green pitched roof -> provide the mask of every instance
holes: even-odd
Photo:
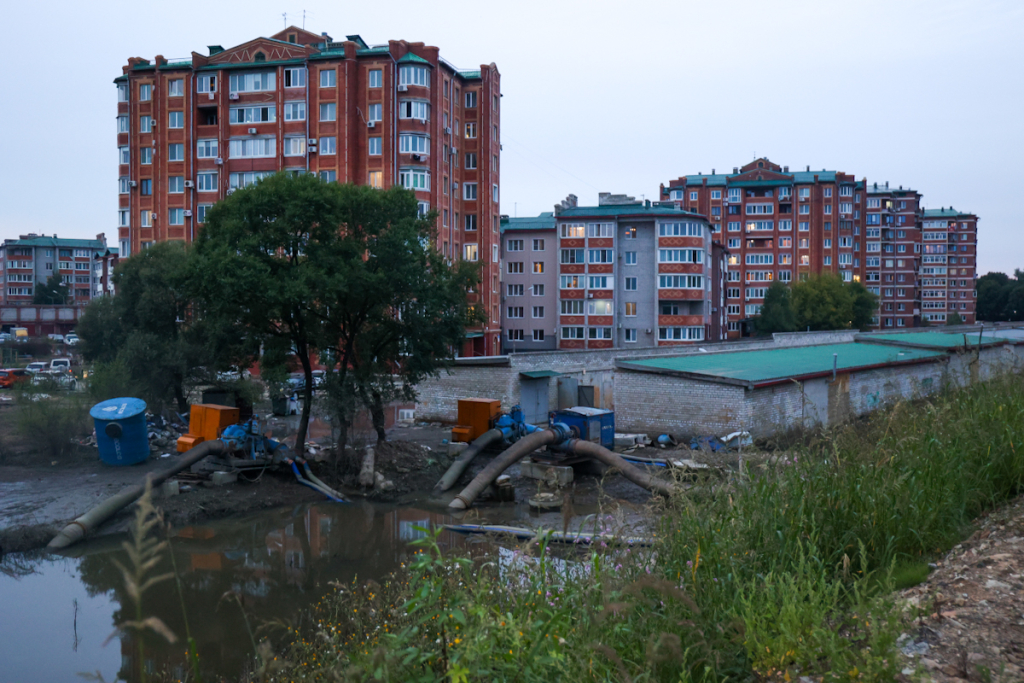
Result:
[[[459,76],[465,79],[478,79],[482,78],[480,69],[473,71],[459,71],[457,72]]]
[[[504,216],[501,220],[501,231],[512,230],[554,230],[556,226],[556,221],[552,212],[546,212],[534,217],[512,218]]]
[[[961,217],[973,217],[975,214],[968,212],[957,211],[953,207],[945,208],[938,209],[928,209],[924,210],[924,218],[935,218],[948,217],[952,218]]]
[[[362,49],[357,49],[357,55],[362,56],[382,54],[388,54],[390,50],[389,46],[385,45]]]
[[[560,211],[557,218],[592,217],[674,217],[684,219],[698,219],[706,222],[706,218],[702,215],[670,206],[663,206],[644,204],[630,204],[626,205],[607,205],[603,206],[566,208]]]
[[[947,350],[953,350],[959,348],[977,348],[979,344],[979,332],[966,332],[923,331],[911,333],[877,334],[857,335],[856,340],[864,343],[915,348],[937,348]],[[1013,339],[1009,336],[986,334],[981,337],[980,346],[1002,344]]]
[[[417,56],[413,53],[409,52],[397,60],[398,63],[414,63],[427,65],[432,66],[429,61]]]
[[[90,249],[105,250],[106,246],[104,242],[96,239],[81,239],[59,238],[44,236],[38,236],[21,239],[16,239],[6,240],[2,245],[8,247],[29,246],[44,247]]]
[[[652,372],[674,373],[754,387],[797,379],[828,375],[832,372],[834,360],[839,371],[849,371],[902,363],[935,361],[946,357],[946,353],[939,351],[900,348],[871,344],[845,343],[802,347],[793,347],[763,350],[716,353],[700,353],[682,356],[619,361],[618,365],[625,369]]]

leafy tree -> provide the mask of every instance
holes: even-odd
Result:
[[[877,307],[877,298],[858,282],[845,282],[838,276],[828,273],[813,275],[806,280],[796,283],[792,291],[792,303],[796,316],[798,329],[825,330],[850,329],[867,329]]]
[[[69,295],[69,288],[61,282],[61,277],[58,273],[54,273],[47,279],[45,283],[36,283],[34,293],[33,304],[38,305],[60,305],[66,303]]]
[[[189,254],[180,242],[165,242],[157,244],[135,256],[120,263],[113,276],[118,293],[114,296],[94,299],[86,309],[77,327],[84,359],[99,363],[96,386],[118,391],[131,391],[158,409],[171,400],[179,412],[187,411],[186,386],[196,367],[204,367],[211,372],[235,362],[243,354],[227,332],[204,321],[193,321],[190,316],[193,301],[190,290]]]
[[[954,312],[948,316],[947,315],[946,326],[952,326],[961,325],[965,324],[964,321],[958,312]]]
[[[759,334],[770,334],[776,332],[790,332],[798,329],[791,299],[791,291],[788,285],[776,279],[769,287],[766,293],[761,311],[755,322],[756,328]]]
[[[977,293],[977,320],[996,322],[1006,320],[1004,316],[1010,291],[1014,288],[1009,277],[1005,273],[991,272],[979,278],[976,285]]]

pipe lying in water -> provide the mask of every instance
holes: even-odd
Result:
[[[60,549],[74,544],[122,509],[135,501],[144,494],[146,487],[146,481],[110,498],[68,524],[46,547],[53,549]],[[226,450],[223,442],[219,440],[203,442],[183,454],[182,459],[172,467],[159,473],[150,473],[146,475],[151,487],[156,487],[172,476],[188,468],[208,456],[223,454]]]
[[[321,486],[303,477],[298,468],[294,460],[287,461],[296,477],[297,481],[301,484],[311,488],[334,502],[347,502],[337,496],[338,494],[331,489]]]
[[[569,429],[563,425],[555,424],[551,428],[533,433],[523,438],[499,455],[472,480],[449,504],[449,508],[464,509],[470,507],[475,499],[503,472],[522,458],[545,445],[564,443],[567,451],[592,457],[621,472],[624,477],[642,487],[668,497],[674,492],[672,486],[650,475],[625,461],[622,457],[595,443],[569,438]]]
[[[434,493],[439,494],[451,488],[477,455],[485,448],[500,441],[504,436],[500,429],[495,428],[488,431],[473,441],[468,448],[463,451],[453,463],[434,487]]]

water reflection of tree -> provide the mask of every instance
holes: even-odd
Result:
[[[252,644],[240,609],[244,607],[254,628],[272,622],[295,622],[331,589],[328,582],[378,579],[395,570],[408,556],[407,542],[417,535],[414,526],[445,521],[445,516],[402,508],[385,514],[367,504],[342,506],[309,506],[273,511],[257,518],[179,530],[170,539],[181,582],[189,629],[197,644],[204,673],[236,677],[252,659]],[[138,681],[141,670],[178,672],[184,664],[185,617],[174,581],[167,581],[147,592],[143,599],[144,611],[161,619],[180,639],[175,646],[145,635],[145,662],[136,662],[135,632],[122,635],[123,668],[119,675],[128,682]],[[121,548],[84,556],[78,569],[89,594],[111,593],[118,606],[112,622],[119,622],[128,597],[113,558],[126,559]],[[167,557],[153,573],[173,571]],[[230,591],[238,595],[241,603],[221,598]]]

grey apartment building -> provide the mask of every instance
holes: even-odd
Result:
[[[556,206],[554,212],[527,219],[504,219],[502,237],[503,308],[504,352],[550,349],[638,348],[714,341],[725,335],[723,287],[728,260],[726,250],[713,248],[711,226],[705,217],[668,203],[640,202],[631,197],[601,193],[598,206],[580,207],[574,194]]]
[[[27,234],[15,239],[6,239],[0,246],[0,264],[4,285],[0,303],[8,305],[28,305],[32,303],[36,285],[45,282],[55,273],[59,274],[62,282],[69,290],[69,303],[79,305],[87,303],[92,297],[104,293],[105,281],[102,264],[97,268],[96,257],[108,253],[104,234],[97,235],[97,239],[64,239],[53,236]]]

